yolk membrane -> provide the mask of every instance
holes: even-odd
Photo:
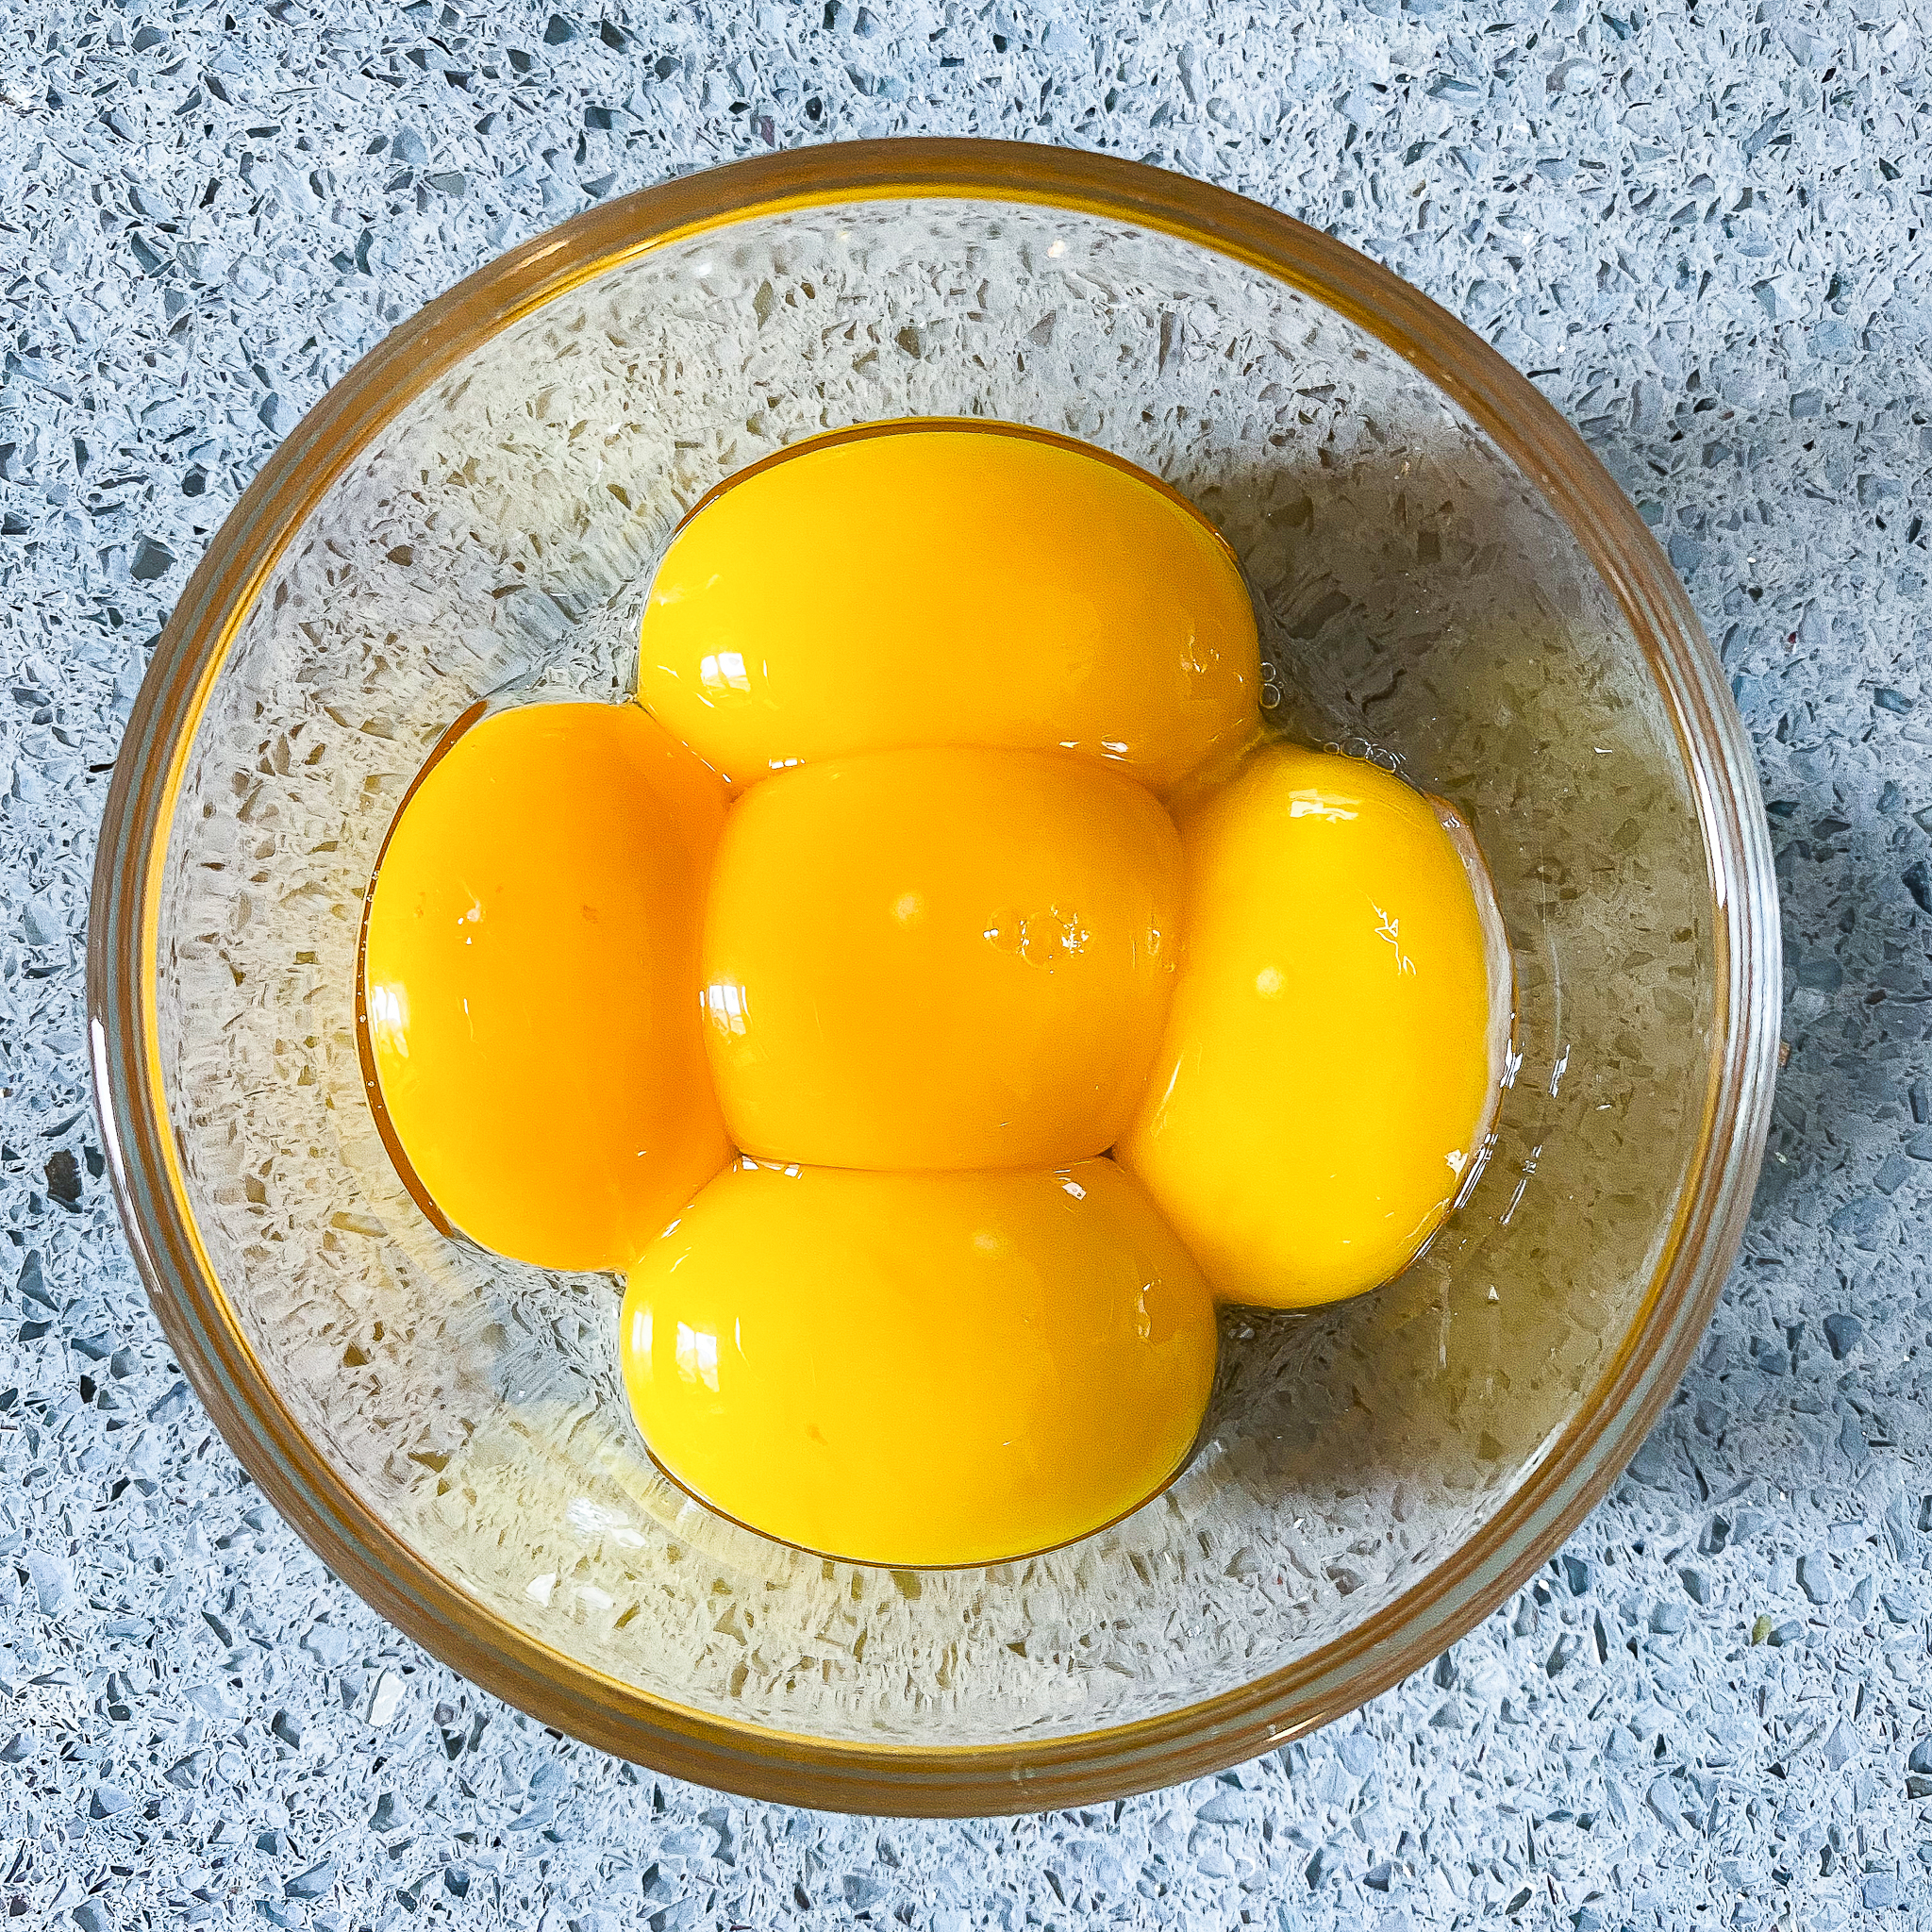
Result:
[[[738,475],[693,513],[662,558],[642,621],[639,696],[667,726],[738,786],[786,766],[868,751],[933,746],[1077,751],[1163,791],[1216,751],[1241,744],[1255,728],[1260,679],[1256,625],[1248,592],[1227,545],[1193,507],[1135,466],[1077,442],[1017,426],[940,419],[881,425],[805,444]]]
[[[731,1156],[705,1060],[695,992],[701,898],[724,814],[719,781],[635,704],[555,703],[526,706],[484,718],[446,745],[405,799],[381,857],[369,901],[361,977],[368,1043],[387,1127],[433,1209],[479,1244],[513,1258],[558,1269],[623,1269]]]
[[[1145,1099],[1118,1152],[1193,1252],[1224,1301],[1300,1307],[1357,1294],[1401,1272],[1448,1212],[1478,1147],[1498,1086],[1507,1011],[1507,962],[1458,850],[1430,800],[1371,763],[1276,745],[1256,752],[1232,781],[1182,817],[1184,959]]]
[[[675,1479],[720,1511],[801,1547],[858,1561],[907,1566],[994,1562],[1083,1536],[1139,1506],[1180,1468],[1199,1429],[1217,1361],[1215,1311],[1198,1268],[1135,1183],[1108,1159],[1045,1172],[906,1174],[738,1163],[710,1184],[630,1271],[619,1328],[628,1399],[654,1455]]]
[[[1173,985],[1180,874],[1180,841],[1163,808],[1145,789],[1095,763],[1062,755],[941,748],[883,753],[806,766],[764,780],[733,805],[716,858],[701,953],[707,1045],[725,1119],[738,1147],[756,1157],[825,1166],[895,1170],[1045,1167],[1103,1153],[1127,1125],[1144,1085]]]

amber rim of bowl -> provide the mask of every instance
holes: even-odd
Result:
[[[1776,1061],[1780,972],[1776,887],[1751,749],[1718,664],[1679,584],[1637,512],[1573,428],[1522,375],[1453,317],[1393,275],[1323,233],[1224,190],[1114,157],[1021,143],[909,138],[827,145],[731,163],[596,207],[503,256],[432,302],[358,363],[284,440],[217,531],[168,623],[126,728],[108,796],[93,881],[88,944],[90,1049],[107,1158],[131,1251],[177,1359],[226,1441],[272,1502],[330,1569],[383,1615],[462,1674],[543,1722],[612,1753],[702,1784],[769,1801],[861,1812],[959,1817],[1086,1805],[1207,1774],[1311,1732],[1424,1666],[1513,1591],[1558,1545],[1619,1475],[1689,1364],[1736,1253],[1762,1156]],[[1400,1596],[1341,1637],[1251,1682],[1160,1716],[1074,1735],[978,1745],[872,1744],[784,1732],[682,1707],[591,1669],[507,1622],[421,1557],[350,1485],[297,1424],[246,1341],[204,1251],[181,1179],[156,1041],[159,896],[170,827],[192,735],[239,625],[291,539],[337,476],[404,407],[508,324],[621,262],[675,242],[759,217],[845,202],[940,199],[1042,206],[1166,233],[1297,289],[1379,338],[1483,428],[1573,534],[1631,625],[1671,717],[1704,841],[1716,979],[1702,1127],[1641,1309],[1607,1372],[1491,1519]]]

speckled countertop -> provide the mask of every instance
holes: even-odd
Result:
[[[547,1932],[774,1925],[1349,1927],[1932,1924],[1932,1442],[1925,1328],[1932,1310],[1932,149],[1924,6],[1320,1],[1280,12],[1232,6],[785,5],[556,12],[522,6],[12,2],[0,87],[0,1903],[24,1926],[526,1924]],[[1099,146],[1207,176],[1326,226],[1417,282],[1535,375],[1644,508],[1720,646],[1758,747],[1785,893],[1789,1064],[1747,1250],[1695,1370],[1627,1478],[1541,1579],[1427,1672],[1324,1734],[1220,1778],[1096,1811],[959,1825],[879,1824],[744,1804],[642,1774],[546,1733],[431,1663],[328,1579],[248,1485],[167,1359],[101,1183],[82,1048],[82,932],[92,833],[122,722],[168,606],[224,509],[299,413],[384,329],[500,248],[604,196],[761,146],[898,131],[972,132]]]

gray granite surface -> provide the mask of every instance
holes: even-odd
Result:
[[[1932,505],[1932,120],[1924,4],[1322,0],[1277,11],[1227,5],[773,4],[551,12],[521,4],[0,4],[0,1916],[24,1926],[515,1924],[550,1932],[773,1925],[1555,1926],[1932,1924],[1932,630],[1925,590]],[[80,958],[92,837],[121,725],[167,607],[225,508],[299,413],[387,327],[500,248],[606,195],[764,146],[897,131],[974,132],[1103,147],[1222,181],[1325,226],[1419,283],[1534,375],[1641,504],[1720,645],[1760,756],[1785,895],[1789,1067],[1747,1249],[1695,1370],[1627,1477],[1548,1572],[1430,1670],[1324,1734],[1217,1779],[1095,1811],[966,1824],[876,1824],[751,1805],[650,1776],[545,1732],[437,1667],[331,1582],[249,1486],[169,1361],[116,1228],[87,1101]]]

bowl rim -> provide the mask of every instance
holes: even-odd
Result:
[[[1689,1364],[1738,1250],[1766,1139],[1777,1053],[1781,965],[1776,885],[1752,750],[1721,670],[1680,584],[1633,506],[1559,411],[1493,349],[1416,289],[1330,236],[1229,191],[1112,156],[1029,143],[908,137],[828,144],[759,157],[681,176],[589,209],[500,257],[435,299],[355,364],[275,451],[217,530],[167,625],[129,719],[106,803],[92,891],[87,962],[90,1055],[106,1158],[130,1249],[171,1346],[222,1435],[277,1509],[336,1575],[435,1657],[543,1724],[661,1772],[763,1801],[869,1813],[965,1817],[1089,1805],[1208,1774],[1306,1735],[1419,1670],[1495,1607],[1550,1556],[1622,1472]],[[285,546],[343,468],[400,410],[492,334],[585,281],[641,254],[715,228],[830,203],[945,199],[1039,205],[1154,229],[1224,256],[1302,291],[1366,329],[1429,379],[1486,432],[1576,540],[1634,630],[1672,719],[1706,850],[1716,979],[1703,1120],[1683,1189],[1641,1310],[1598,1384],[1491,1519],[1442,1561],[1355,1629],[1280,1669],[1162,1716],[1052,1739],[959,1746],[863,1744],[779,1731],[675,1706],[593,1670],[508,1624],[421,1558],[354,1491],[299,1428],[242,1335],[198,1236],[169,1122],[156,1028],[159,892],[174,809],[193,733],[233,635]]]

